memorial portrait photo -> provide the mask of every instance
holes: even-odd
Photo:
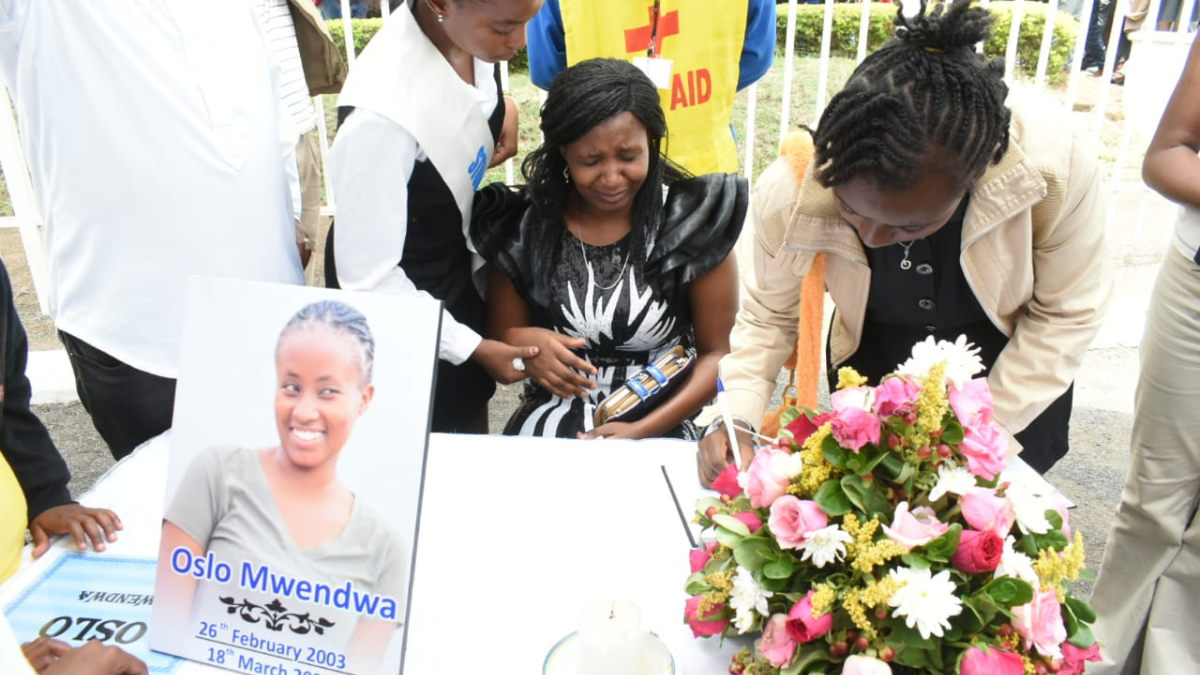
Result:
[[[167,485],[151,638],[152,648],[241,672],[337,672],[360,674],[399,671],[422,485],[439,311],[437,303],[324,290],[194,279],[190,290]]]

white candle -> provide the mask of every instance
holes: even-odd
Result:
[[[641,627],[641,612],[632,601],[622,598],[611,598],[588,604],[584,609],[579,629],[578,675],[641,675],[644,671],[643,664],[645,660],[648,634]]]

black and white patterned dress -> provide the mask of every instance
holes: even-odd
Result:
[[[510,192],[500,197],[508,202],[502,210],[491,207],[497,194],[484,195],[488,190],[508,192],[501,186],[490,186],[480,193],[482,206],[477,211],[472,235],[484,257],[507,273],[530,308],[530,324],[587,341],[578,354],[597,368],[596,387],[583,399],[562,399],[527,379],[519,407],[505,426],[504,434],[570,437],[591,429],[594,407],[643,367],[679,344],[694,352],[695,340],[687,284],[715,268],[730,253],[740,231],[747,201],[745,183],[733,176],[709,175],[674,183],[668,196],[666,219],[645,261],[630,258],[630,235],[605,247],[582,244],[566,227],[548,228],[558,239],[529,247],[530,218],[538,217]],[[696,437],[695,425],[688,419],[667,435],[690,439]],[[549,266],[549,283],[542,282],[544,266]]]

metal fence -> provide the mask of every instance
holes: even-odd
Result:
[[[1131,11],[1131,0],[1111,0],[1118,3],[1102,69],[1093,75],[1081,69],[1086,36],[1097,0],[1082,0],[1070,70],[1065,87],[1048,85],[1048,69],[1055,26],[1066,13],[1060,10],[1059,0],[1048,0],[1044,8],[1046,18],[1033,80],[1021,84],[1044,90],[1050,90],[1076,112],[1078,121],[1104,151],[1107,210],[1110,226],[1118,210],[1136,212],[1132,230],[1132,242],[1154,251],[1160,242],[1158,233],[1147,243],[1144,225],[1153,198],[1142,183],[1136,169],[1164,104],[1178,76],[1195,28],[1190,21],[1178,21],[1173,30],[1154,30],[1162,0],[1150,0],[1145,29],[1131,36],[1134,45],[1128,65],[1122,106],[1117,104],[1110,81],[1114,73],[1123,17]],[[41,221],[10,105],[0,115],[0,160],[15,214],[5,225],[19,227],[37,294],[45,312],[46,264],[41,235]],[[755,129],[759,95],[755,85],[743,92],[747,111],[745,127],[738,129],[744,152],[743,172],[752,182],[757,134],[768,133],[781,138],[799,122],[815,124],[830,97],[830,66],[835,0],[825,0],[816,94],[816,112],[812,120],[795,120],[791,98],[795,58],[783,59],[783,94],[776,128],[764,130]],[[1016,78],[1019,30],[1026,13],[1027,0],[1013,1],[1005,58],[1007,78]],[[786,37],[783,54],[795,54],[797,0],[778,5],[786,15]],[[872,3],[861,2],[856,60],[860,62],[867,54],[867,34]],[[347,63],[352,69],[355,55],[349,0],[342,0]],[[323,99],[315,99],[322,153],[329,147],[329,131],[326,127]],[[1081,82],[1095,76],[1101,84],[1092,101],[1080,106]],[[336,196],[326,174],[326,202],[322,212],[332,216],[336,209]],[[1188,0],[1179,12],[1196,11],[1197,0]],[[509,160],[506,170],[508,183],[513,181],[513,160]],[[502,70],[502,86],[508,90],[507,65]],[[388,13],[386,2],[381,3],[385,21]],[[1128,198],[1135,200],[1136,208],[1129,207]]]

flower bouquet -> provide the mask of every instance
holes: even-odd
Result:
[[[783,419],[786,429],[776,443],[760,451],[743,475],[731,466],[713,485],[722,497],[702,498],[697,505],[697,519],[712,542],[692,552],[685,617],[697,637],[758,633],[762,636],[733,656],[731,674],[849,674],[1076,675],[1100,655],[1089,625],[1096,617],[1089,604],[1071,595],[1070,583],[1083,571],[1084,547],[1079,532],[1072,539],[1062,498],[1038,479],[1005,478],[1007,436],[992,420],[992,400],[985,378],[971,378],[984,369],[971,345],[961,336],[956,343],[927,341],[916,344],[911,358],[874,388],[851,369],[841,369],[830,413],[790,410]]]

